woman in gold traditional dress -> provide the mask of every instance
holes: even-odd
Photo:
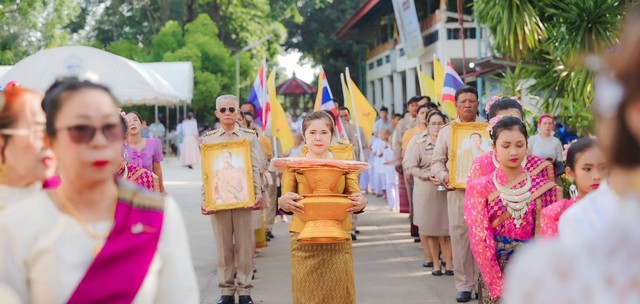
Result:
[[[310,194],[311,190],[306,180],[302,174],[285,172],[282,177],[282,189],[283,195],[278,199],[279,208],[286,212],[294,213],[289,230],[292,234],[291,243],[291,263],[293,303],[298,304],[330,303],[339,304],[356,303],[355,296],[354,271],[351,240],[343,243],[319,244],[301,244],[296,241],[298,235],[304,226],[304,221],[299,217],[304,211],[304,205],[298,202],[306,194]],[[317,111],[307,116],[304,120],[302,126],[303,135],[310,151],[301,157],[320,159],[334,159],[333,155],[329,150],[332,136],[334,132],[332,120],[327,114],[321,111]],[[361,212],[368,203],[366,199],[360,192],[357,173],[351,173],[341,178],[336,187],[334,194],[348,194],[353,206],[347,212],[354,213]],[[346,232],[352,228],[348,216],[342,223],[342,227]]]

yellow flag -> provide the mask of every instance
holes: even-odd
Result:
[[[435,90],[434,92],[435,85],[434,80],[423,72],[419,71],[420,82],[421,88],[421,95],[430,97],[432,101],[435,101]]]
[[[340,75],[342,87],[343,97],[345,107],[347,107],[348,108],[350,113],[355,113],[353,108],[353,104],[351,101],[351,95],[349,91],[348,87],[345,81],[344,75],[342,72]]]
[[[321,70],[318,76],[318,84],[317,93],[315,101],[313,110],[315,111],[313,112],[321,110],[322,99],[323,89],[323,85],[322,78],[323,80],[324,71]]]
[[[444,82],[445,72],[444,68],[441,64],[436,56],[434,54],[433,58],[434,82],[434,91],[435,97],[438,99],[432,99],[440,101],[442,95],[442,91],[444,86]]]
[[[270,74],[268,78],[268,91],[271,108],[270,112],[271,116],[270,120],[271,124],[271,135],[276,137],[280,143],[284,154],[287,155],[294,145],[294,139],[287,119],[284,111],[276,95],[275,74],[275,68]]]
[[[356,85],[347,74],[347,86],[351,88],[350,95],[352,99],[349,104],[351,105],[350,112],[355,119],[355,123],[362,128],[364,132],[368,142],[370,143],[374,125],[377,118],[376,112],[372,105],[368,102],[366,98],[361,92]]]
[[[441,107],[441,111],[451,119],[455,119],[457,116],[457,110],[454,103],[452,101],[448,100],[444,101],[443,100]]]

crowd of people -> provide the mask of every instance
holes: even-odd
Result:
[[[601,59],[594,103],[595,135],[582,137],[562,147],[568,136],[551,115],[539,115],[536,135],[530,136],[522,103],[514,98],[494,98],[485,106],[486,117],[480,115],[477,89],[465,85],[455,92],[456,118],[446,117],[427,96],[414,96],[406,102],[407,113],[390,115],[389,109],[382,106],[369,143],[363,129],[352,123],[350,109],[334,104],[334,109],[305,113],[291,121],[296,146],[285,156],[277,141],[262,133],[255,106],[232,95],[218,96],[213,109],[220,126],[201,136],[192,113],[179,125],[181,165],[192,169],[204,163],[199,144],[246,142],[250,150],[252,184],[242,184],[244,171],[234,168],[231,151],[221,153],[223,164],[216,180],[236,188],[217,187],[209,194],[203,180],[201,213],[210,217],[217,253],[217,276],[221,295],[218,304],[240,303],[251,304],[255,253],[273,236],[271,232],[276,216],[290,215],[292,303],[356,303],[352,241],[357,241],[357,219],[374,195],[387,201],[389,211],[409,214],[407,231],[423,249],[424,262],[416,267],[431,268],[432,276],[454,276],[457,302],[470,302],[475,294],[481,303],[636,303],[640,301],[639,264],[634,262],[639,245],[640,179],[640,59],[636,52],[640,44],[640,10],[630,12],[618,47]],[[165,191],[162,167],[164,127],[157,122],[148,127],[138,112],[122,113],[108,87],[78,78],[59,79],[42,95],[10,82],[0,96],[0,300],[9,303],[199,303],[199,294],[180,208]],[[351,241],[311,244],[295,241],[302,229],[305,205],[300,202],[312,189],[300,172],[277,173],[268,163],[274,158],[283,156],[314,159],[359,160],[370,162],[369,170],[360,174],[350,173],[341,177],[334,192],[349,198],[348,217],[341,222],[341,229],[351,232]],[[229,209],[209,209],[205,197],[214,193],[221,201],[252,198],[244,207]],[[466,145],[458,145],[454,134],[463,126],[470,126]]]

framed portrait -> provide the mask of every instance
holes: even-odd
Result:
[[[491,150],[491,141],[489,132],[487,131],[488,123],[476,122],[451,122],[452,135],[451,144],[449,151],[449,158],[450,162],[449,175],[449,186],[456,188],[466,188],[467,178],[471,168],[472,163],[474,159]]]
[[[329,151],[334,155],[334,159],[339,160],[354,160],[354,153],[352,144],[334,144],[329,147]],[[309,152],[309,148],[307,145],[303,145],[301,151],[301,155],[305,155]]]
[[[251,158],[250,143],[248,139],[243,140],[217,143],[208,143],[200,145],[202,156],[202,169],[205,198],[205,208],[209,210],[226,210],[230,209],[243,208],[254,203],[255,199],[255,194],[253,182],[253,175]]]

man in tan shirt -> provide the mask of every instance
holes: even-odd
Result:
[[[468,229],[464,220],[463,210],[465,189],[454,189],[449,187],[449,171],[450,167],[449,154],[452,133],[451,125],[447,125],[439,133],[432,158],[432,174],[448,189],[447,198],[448,202],[449,230],[452,244],[453,260],[453,265],[456,287],[458,293],[456,298],[457,302],[469,302],[477,281],[477,269],[470,247],[470,243],[468,235]],[[483,118],[477,116],[479,104],[477,90],[469,86],[464,86],[457,90],[455,95],[458,118],[454,121],[463,122],[486,122]]]
[[[254,228],[252,224],[252,210],[261,209],[263,204],[262,198],[261,171],[266,165],[262,149],[255,131],[238,127],[236,122],[237,114],[239,110],[239,103],[237,97],[230,95],[224,95],[216,98],[216,117],[221,121],[221,128],[207,133],[203,138],[203,143],[214,143],[234,141],[245,139],[250,141],[253,178],[253,186],[256,199],[252,205],[246,208],[218,211],[206,210],[202,208],[203,214],[210,215],[216,242],[216,247],[218,259],[217,268],[217,274],[222,295],[217,304],[235,304],[235,292],[239,293],[239,304],[254,304],[249,293],[252,287],[254,240]]]

